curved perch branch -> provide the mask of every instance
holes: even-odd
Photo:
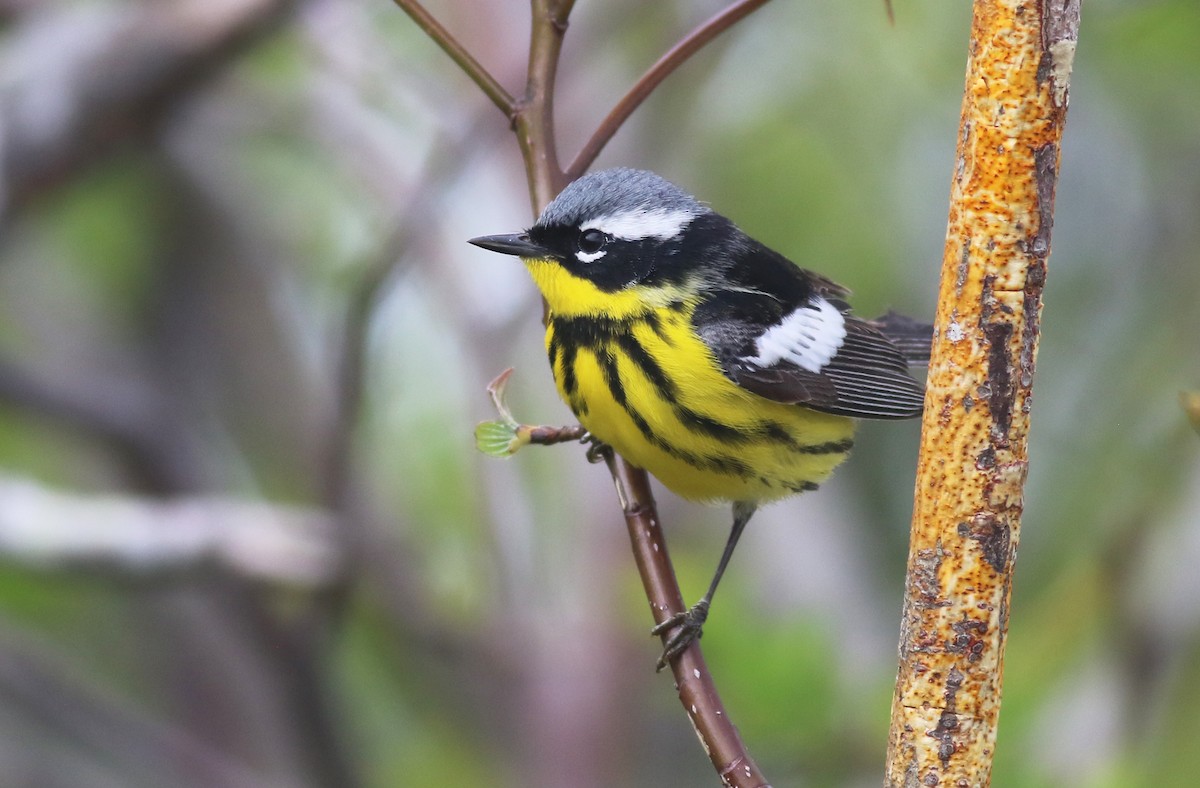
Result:
[[[530,56],[525,94],[518,101],[509,96],[465,50],[414,0],[394,0],[443,48],[510,117],[525,161],[531,200],[535,215],[571,180],[581,174],[629,115],[664,78],[717,35],[768,1],[740,0],[688,35],[657,62],[608,116],[566,172],[559,165],[553,119],[553,96],[562,43],[573,0],[533,0]],[[769,785],[745,747],[722,704],[697,642],[671,663],[679,698],[723,784],[735,788],[762,788]],[[604,455],[618,492],[637,565],[656,624],[686,608],[666,548],[646,472],[609,453]],[[525,426],[527,442],[547,443],[578,436],[568,428],[538,432]]]
[[[564,172],[558,166],[552,111],[553,90],[561,45],[573,0],[534,0],[529,77],[526,97],[516,119],[516,132],[525,158],[535,216],[571,179],[570,171]],[[724,784],[738,788],[761,788],[768,785],[746,748],[722,704],[697,642],[671,663],[679,697],[706,752]],[[609,452],[605,458],[617,490],[639,572],[656,624],[686,608],[666,548],[646,472]],[[715,35],[749,12],[752,7],[734,18],[725,13],[727,20],[703,38],[692,36],[694,43],[677,45],[678,60],[642,90],[647,95],[674,67]],[[767,0],[752,0],[732,7],[761,5]],[[613,131],[625,119],[614,120]],[[640,98],[625,113],[632,112]]]
[[[679,698],[692,723],[697,735],[724,785],[733,788],[768,788],[769,784],[750,754],[723,705],[698,643],[694,643],[670,663]],[[625,518],[636,562],[655,622],[660,624],[677,612],[687,609],[675,576],[646,472],[609,453],[605,458],[614,481]],[[662,640],[665,646],[669,634],[663,633]]]

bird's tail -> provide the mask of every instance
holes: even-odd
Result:
[[[886,336],[904,356],[910,365],[928,364],[930,358],[933,329],[933,325],[915,320],[892,311],[870,322]]]

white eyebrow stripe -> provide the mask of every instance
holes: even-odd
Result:
[[[756,341],[757,355],[746,359],[760,367],[765,368],[786,360],[812,373],[818,373],[834,358],[846,337],[845,319],[834,305],[824,298],[818,297],[811,303],[796,309],[784,317],[781,322],[764,332]]]
[[[679,237],[696,216],[694,211],[683,209],[657,209],[636,209],[601,216],[591,219],[580,226],[580,230],[596,229],[615,238],[632,241],[653,237],[663,240],[669,240]]]

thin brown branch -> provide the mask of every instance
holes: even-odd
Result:
[[[889,740],[886,785],[989,785],[996,739],[1013,572],[1021,524],[1032,389],[1069,78],[1078,30],[1078,0],[1032,6],[1019,0],[976,0],[932,354],[929,371],[900,638],[900,659]]]
[[[533,27],[527,96],[517,121],[517,133],[525,158],[535,216],[570,180],[558,167],[552,109],[553,87],[571,0],[533,0]],[[725,784],[739,788],[759,788],[767,784],[722,705],[715,684],[705,664],[697,642],[671,663],[678,693],[707,754]],[[670,562],[646,472],[609,453],[605,455],[624,514],[640,576],[656,623],[686,609]]]
[[[587,435],[586,430],[580,425],[574,425],[559,427],[522,425],[521,429],[527,431],[529,443],[539,445],[553,445],[566,442],[577,442],[584,439]]]
[[[587,431],[580,425],[557,427],[522,424],[515,419],[506,402],[507,383],[515,370],[510,367],[499,374],[488,384],[487,391],[500,418],[496,421],[482,422],[476,429],[477,447],[486,454],[497,456],[510,456],[524,446],[532,444],[548,446],[566,442],[581,441],[588,437]]]
[[[724,785],[736,788],[761,788],[770,785],[750,755],[729,715],[724,708],[712,676],[708,669],[698,642],[694,643],[670,663],[680,701],[690,718],[697,735]],[[687,609],[675,576],[646,472],[609,453],[606,459],[621,504],[638,569],[655,623],[661,623],[679,612]],[[665,647],[669,633],[664,633],[661,638]]]
[[[572,10],[576,0],[550,0],[549,6],[552,13],[557,17],[563,20],[564,25]],[[534,0],[535,4],[538,1]]]
[[[514,129],[525,162],[532,208],[536,216],[570,180],[559,164],[553,114],[553,96],[563,39],[574,0],[532,0],[531,46],[525,96],[514,106]],[[697,642],[671,663],[680,699],[708,755],[724,784],[738,788],[763,788],[767,783],[745,747],[722,704]],[[605,458],[617,489],[639,571],[657,624],[685,607],[666,548],[646,472],[607,452]],[[683,61],[719,33],[767,1],[749,0],[737,3],[684,39],[634,89],[640,94],[613,113],[594,137],[597,151],[651,90]],[[531,442],[555,442],[567,435],[575,438],[574,428],[533,428]],[[406,9],[420,5],[393,0]],[[575,160],[589,164],[595,154]],[[430,33],[445,47],[446,38]],[[546,440],[532,441],[535,435]]]
[[[418,0],[393,0],[435,43],[439,45],[505,115],[512,118],[516,109],[516,101],[494,77],[464,48],[462,44],[425,9]]]
[[[559,164],[553,111],[555,86],[563,39],[574,0],[532,0],[532,23],[530,52],[525,95],[515,121],[515,130],[525,163],[531,201],[535,216],[569,182]]]
[[[605,146],[625,122],[658,85],[692,56],[721,33],[765,4],[769,0],[739,0],[717,14],[685,36],[646,71],[610,112],[566,169],[567,182],[577,179],[588,169]]]

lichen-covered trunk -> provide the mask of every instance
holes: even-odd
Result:
[[[1004,640],[1027,468],[1027,434],[1061,138],[1079,17],[1079,0],[978,0],[975,4],[932,357],[929,372],[900,639],[900,662],[893,705],[886,777],[888,786],[977,786],[988,785],[1000,703]]]

